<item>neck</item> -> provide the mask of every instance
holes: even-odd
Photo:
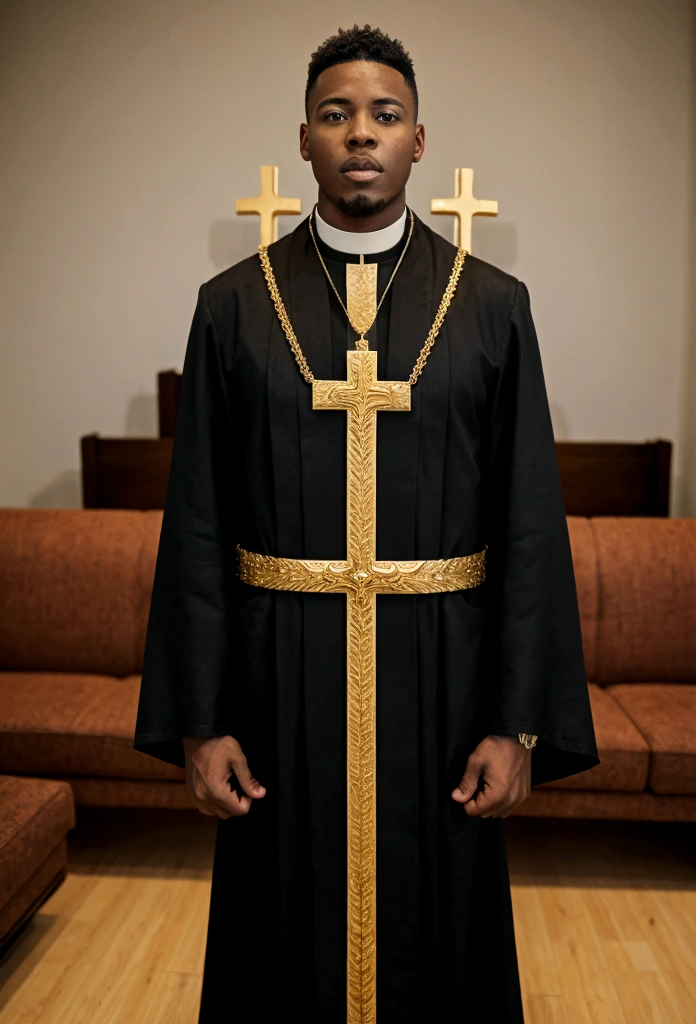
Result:
[[[389,201],[387,205],[377,213],[367,216],[354,217],[347,214],[323,193],[320,188],[317,203],[317,210],[320,216],[325,223],[342,231],[360,234],[380,230],[391,225],[401,217],[406,207],[405,189]]]

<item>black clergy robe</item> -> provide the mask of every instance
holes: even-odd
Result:
[[[534,783],[574,774],[596,763],[571,558],[539,352],[524,284],[468,255],[453,303],[412,398],[411,412],[378,414],[377,559],[444,559],[488,549],[487,582],[477,589],[438,594],[377,597],[377,1014],[379,1024],[518,1024],[522,1016],[502,820],[470,818],[450,797],[476,744],[487,734],[539,734],[532,761]],[[235,546],[270,555],[321,559],[346,558],[346,414],[311,410],[311,389],[301,377],[267,292],[257,255],[202,286],[186,355],[179,418],[154,588],[136,737],[137,748],[176,764],[184,763],[180,738],[232,734],[268,793],[245,817],[219,822],[200,1022],[271,1024],[293,1012],[307,1024],[344,1024],[346,1013],[346,628],[344,595],[269,591],[240,584],[235,571]],[[408,379],[448,281],[456,249],[416,219],[413,238],[370,336],[382,379]],[[270,259],[297,337],[316,378],[346,378],[346,352],[355,338],[326,280],[305,223],[269,248]],[[324,248],[328,269],[345,296],[344,256]],[[378,257],[380,295],[399,252],[399,247]]]

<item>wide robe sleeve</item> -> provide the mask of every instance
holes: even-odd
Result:
[[[536,784],[574,774],[598,763],[583,656],[574,572],[541,360],[526,287],[520,282],[500,344],[498,381],[490,412],[490,456],[486,495],[488,594],[489,624],[487,642],[489,667],[490,733],[500,735],[535,734],[540,737],[532,759],[532,783]]]
[[[135,740],[135,748],[174,764],[184,764],[182,738],[222,735],[232,732],[230,669],[231,602],[235,585],[235,535],[231,456],[231,421],[223,352],[208,306],[206,286],[202,286],[192,325],[184,366],[179,413],[157,562],[146,644]]]

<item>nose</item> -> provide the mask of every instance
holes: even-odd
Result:
[[[376,143],[373,121],[367,112],[361,112],[352,120],[347,142],[350,149],[375,147]]]

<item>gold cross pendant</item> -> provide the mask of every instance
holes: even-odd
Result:
[[[346,263],[346,272],[347,313],[351,324],[360,336],[356,342],[356,348],[360,350],[367,350],[368,343],[364,336],[376,319],[377,313],[377,285],[378,263],[364,263],[364,255],[360,255],[360,263],[356,264]]]

